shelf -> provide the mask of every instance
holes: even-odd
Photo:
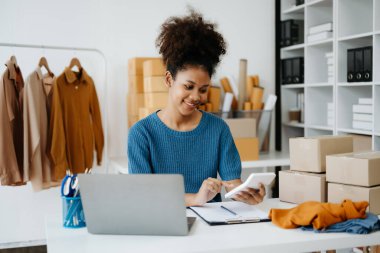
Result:
[[[357,39],[368,37],[374,36],[372,35],[375,33],[371,32],[366,32],[368,33],[364,33],[352,35],[339,38],[338,41],[345,41]]]
[[[374,85],[379,86],[380,86],[380,83],[374,83]]]
[[[305,127],[304,123],[283,123],[282,122],[283,126],[290,127],[303,128]]]
[[[316,46],[324,44],[331,43],[333,42],[333,38],[330,38],[328,39],[323,40],[319,41],[311,42],[309,43],[308,41],[307,46]]]
[[[375,132],[374,135],[380,137],[380,132]]]
[[[298,44],[286,47],[281,48],[281,51],[290,51],[295,50],[304,49],[305,45],[303,42],[302,44]]]
[[[309,128],[319,130],[333,131],[333,127],[331,126],[314,125],[307,125],[306,128]]]
[[[305,87],[305,85],[303,84],[287,84],[280,86],[285,89],[292,89],[296,88],[300,89]]]
[[[356,134],[368,135],[372,135],[372,132],[370,131],[362,130],[354,129],[344,128],[340,128],[336,130],[339,132],[342,132]]]
[[[345,37],[356,36],[359,34],[367,34],[373,31],[373,14],[374,0],[342,0],[338,1],[337,15],[338,32],[339,30],[338,38]]]
[[[373,82],[341,82],[337,84],[338,86],[347,87],[365,86],[372,86],[373,84]]]
[[[305,5],[306,4],[301,4],[303,5],[295,6],[291,7],[287,9],[282,12],[284,14],[298,14],[302,13],[302,14],[304,13]]]
[[[310,84],[306,84],[305,87],[329,87],[331,86],[332,88],[333,84],[331,83],[312,83]]]
[[[331,0],[317,0],[307,3],[307,6],[314,6],[323,7],[327,7],[331,6],[332,2],[331,4]]]

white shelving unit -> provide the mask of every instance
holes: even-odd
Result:
[[[282,150],[288,151],[289,143],[288,138],[302,136],[357,134],[372,137],[372,150],[380,150],[380,0],[305,0],[305,4],[295,7],[295,0],[281,0],[281,20],[300,19],[304,20],[304,43],[287,47],[281,49],[281,59],[303,56],[305,68],[305,84],[299,84],[281,85]],[[355,48],[373,45],[373,82],[367,82],[347,83],[347,49]],[[371,130],[353,129],[352,125],[353,117],[352,106],[358,103],[358,98],[373,98],[373,121]],[[307,42],[308,28],[333,21],[333,34],[332,38],[319,41]],[[296,97],[298,92],[303,92],[305,101],[304,122],[300,123],[289,123],[288,111],[296,106],[297,101]],[[328,51],[333,53],[333,67],[334,75],[333,82],[328,80],[328,67],[325,55]],[[333,103],[335,112],[333,126],[327,124],[327,103]]]

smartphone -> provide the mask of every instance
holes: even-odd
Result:
[[[276,176],[275,173],[251,173],[250,175],[244,183],[238,186],[227,193],[225,194],[225,198],[233,198],[236,194],[249,188],[259,189],[260,182],[264,185],[269,185],[273,181]]]

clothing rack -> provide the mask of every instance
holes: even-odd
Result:
[[[105,73],[104,78],[104,97],[102,102],[104,103],[104,107],[102,111],[102,115],[104,126],[103,124],[104,132],[104,140],[103,159],[103,164],[105,168],[106,173],[108,173],[108,123],[107,100],[107,85],[106,85],[108,77],[107,76],[107,62],[106,58],[104,54],[101,50],[95,48],[77,47],[60,46],[48,45],[25,44],[11,43],[6,43],[0,42],[0,47],[21,48],[44,49],[58,50],[77,51],[83,51],[92,52],[96,53],[102,57],[104,65],[104,69]]]

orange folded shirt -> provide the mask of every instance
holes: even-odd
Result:
[[[313,225],[313,229],[323,229],[333,224],[351,219],[362,218],[366,218],[366,210],[369,204],[367,201],[353,202],[350,200],[345,200],[340,204],[324,203],[313,201],[306,202],[301,204],[296,207],[289,209],[271,209],[269,215],[273,223],[278,226],[284,228],[296,228],[300,226],[304,226]]]

